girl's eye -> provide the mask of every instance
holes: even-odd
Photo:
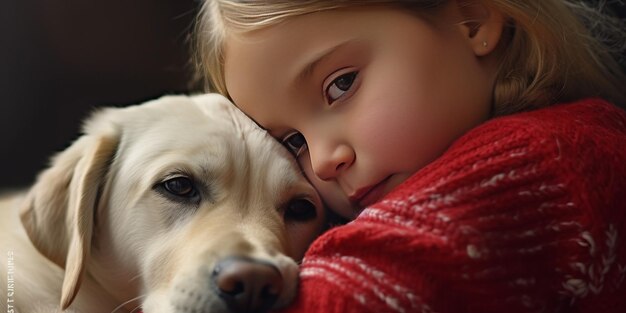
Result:
[[[306,140],[302,134],[298,132],[295,132],[290,134],[283,138],[282,143],[285,147],[297,157],[303,152],[305,151],[307,147]]]
[[[342,75],[333,80],[330,84],[326,89],[326,97],[329,104],[333,103],[335,101],[345,94],[350,88],[353,84],[358,72],[354,71],[355,72],[350,72]]]

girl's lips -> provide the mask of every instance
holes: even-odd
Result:
[[[378,201],[384,196],[386,183],[390,177],[390,176],[378,183],[374,185],[365,187],[360,189],[348,198],[352,204],[353,203],[358,204],[359,207],[364,208]]]

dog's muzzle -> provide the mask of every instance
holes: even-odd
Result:
[[[278,268],[273,265],[257,259],[241,257],[229,257],[219,261],[214,268],[211,276],[212,284],[215,288],[219,296],[225,303],[231,312],[241,313],[246,312],[265,312],[272,308],[282,291],[283,287],[283,278]]]

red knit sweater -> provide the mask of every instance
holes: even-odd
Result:
[[[301,270],[301,284],[297,301],[286,312],[455,312],[626,312],[626,154],[626,113],[597,98],[494,119],[474,129],[458,140],[437,160],[421,170],[378,203],[369,207],[354,221],[331,230],[316,240],[306,254]]]

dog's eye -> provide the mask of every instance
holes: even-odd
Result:
[[[163,182],[164,188],[171,194],[175,196],[187,198],[191,198],[197,196],[197,191],[195,187],[193,182],[189,178],[185,177],[176,177]]]
[[[317,214],[317,210],[315,205],[310,201],[306,199],[293,199],[287,203],[284,212],[284,216],[285,220],[290,220],[300,222],[308,221],[316,218]]]

